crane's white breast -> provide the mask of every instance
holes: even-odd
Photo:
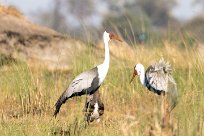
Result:
[[[104,80],[108,72],[109,66],[104,64],[99,65],[97,66],[98,70],[98,72],[99,84],[101,84]]]

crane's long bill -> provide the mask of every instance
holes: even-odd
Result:
[[[132,78],[130,82],[131,83],[137,74],[137,71],[135,69],[134,72],[132,76]]]
[[[119,41],[122,42],[123,42],[120,37],[119,38],[116,34],[114,37],[114,39]]]
[[[112,39],[119,40],[117,41],[123,42],[121,38],[118,36],[112,33],[110,33],[111,37],[110,35],[111,39]]]

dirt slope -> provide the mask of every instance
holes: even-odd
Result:
[[[11,56],[14,58],[20,58],[32,63],[33,61],[41,63],[45,65],[50,69],[69,69],[72,58],[75,50],[83,49],[83,45],[81,42],[70,39],[66,36],[59,33],[51,29],[35,24],[31,22],[25,17],[14,7],[10,7],[0,6],[0,54],[3,54],[7,56]]]

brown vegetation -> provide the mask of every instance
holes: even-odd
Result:
[[[49,69],[70,69],[70,65],[72,57],[73,50],[83,49],[81,41],[76,41],[71,39],[66,36],[59,33],[51,29],[37,25],[27,20],[18,10],[13,7],[7,7],[1,6],[0,9],[0,48],[1,54],[15,58],[23,59],[30,63],[35,62],[42,62],[40,63],[49,67]]]
[[[0,5],[0,14],[9,15],[14,16],[18,18],[24,18],[24,17],[20,11],[15,8],[17,7],[11,6],[4,6]]]

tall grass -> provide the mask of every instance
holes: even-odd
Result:
[[[186,48],[183,50],[172,43],[164,41],[162,47],[152,47],[150,48],[141,46],[133,47],[129,47],[122,43],[119,47],[112,42],[110,46],[111,55],[110,68],[105,81],[100,89],[101,96],[105,106],[105,111],[102,120],[99,124],[93,123],[85,127],[82,110],[85,102],[85,97],[76,97],[67,101],[67,103],[63,105],[59,115],[56,119],[52,118],[54,109],[54,105],[58,98],[75,76],[85,70],[92,68],[103,61],[104,50],[98,47],[89,46],[82,52],[77,52],[73,64],[73,69],[70,71],[50,71],[43,67],[31,67],[25,62],[21,61],[17,63],[13,63],[6,65],[0,67],[0,111],[1,115],[0,124],[0,135],[95,135],[106,135],[108,136],[123,135],[127,136],[132,135],[158,135],[161,133],[160,126],[161,122],[160,115],[160,97],[148,91],[141,85],[137,79],[131,84],[129,83],[135,63],[143,63],[146,67],[162,57],[169,61],[172,65],[173,69],[173,75],[177,83],[179,94],[179,100],[178,104],[171,114],[172,134],[189,136],[196,135],[204,135],[204,77],[204,61],[199,56],[196,49],[190,49]]]

